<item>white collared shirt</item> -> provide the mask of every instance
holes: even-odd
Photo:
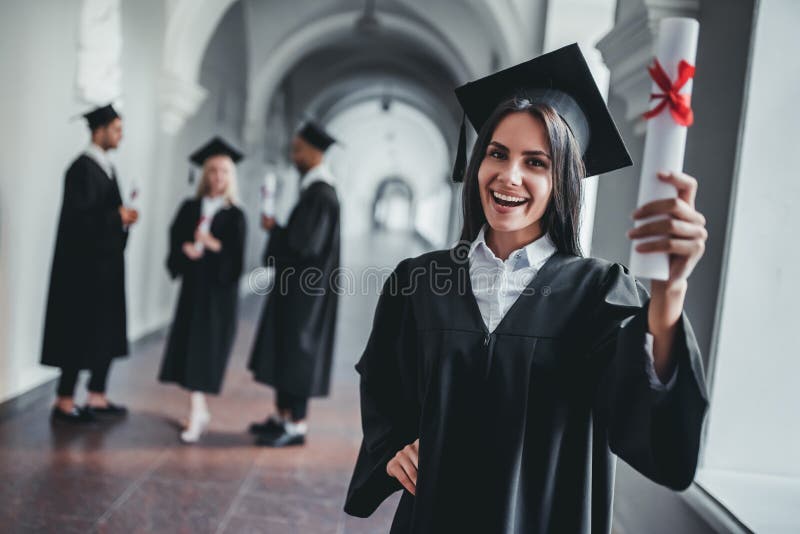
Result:
[[[329,168],[323,162],[309,170],[302,176],[300,183],[300,190],[303,191],[311,184],[318,181],[323,181],[333,186],[335,185],[335,179]]]
[[[102,169],[105,172],[109,179],[113,178],[114,171],[112,163],[108,157],[107,152],[97,145],[91,142],[84,152],[88,156],[94,160]]]
[[[485,324],[490,332],[494,331],[509,309],[533,279],[539,270],[556,251],[556,247],[547,234],[523,247],[512,252],[505,261],[496,257],[485,241],[485,227],[483,227],[469,249],[470,275],[473,292]]]
[[[214,197],[207,196],[203,196],[201,202],[201,221],[199,225],[199,229],[204,232],[209,232],[214,217],[219,210],[222,209],[225,204],[226,200],[222,194]]]
[[[531,282],[542,267],[557,250],[548,233],[521,248],[512,252],[506,260],[502,260],[495,255],[486,242],[485,237],[485,224],[469,248],[470,277],[473,293],[485,325],[490,332],[494,331],[513,304]],[[653,350],[653,335],[646,331],[645,336],[645,350],[648,356],[646,367],[648,377],[651,387],[657,390],[666,391],[673,387],[677,377],[677,368],[666,385],[662,383],[655,372]]]

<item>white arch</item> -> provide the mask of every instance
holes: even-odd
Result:
[[[344,32],[351,32],[356,19],[361,15],[361,11],[351,11],[333,15],[306,25],[294,32],[271,52],[269,59],[253,77],[248,93],[245,139],[249,143],[257,144],[264,129],[269,104],[278,85],[288,71],[299,61],[309,53],[337,40]],[[469,79],[474,76],[471,68],[452,46],[433,32],[396,15],[380,13],[381,24],[390,31],[410,37],[419,43],[444,65],[449,66],[455,79]]]
[[[508,66],[524,59],[532,51],[527,49],[527,41],[521,37],[523,34],[522,27],[526,23],[517,17],[517,10],[510,0],[503,1],[467,0],[476,12],[487,16],[497,28],[500,41],[500,48],[499,52],[502,65]]]
[[[169,13],[165,33],[163,60],[163,67],[165,72],[176,78],[186,82],[198,82],[201,63],[207,47],[216,28],[229,7],[238,0],[175,0],[169,4],[172,8]]]
[[[168,132],[175,133],[191,115],[195,113],[206,94],[199,82],[200,68],[205,51],[216,28],[226,12],[236,0],[172,0],[167,2],[168,16],[165,32],[163,55],[163,68],[160,96],[162,107],[162,122]],[[259,130],[254,121],[263,121],[266,106],[274,93],[275,85],[295,62],[314,48],[323,45],[339,32],[349,30],[362,11],[349,11],[313,22],[296,31],[275,50],[271,59],[253,79],[247,109],[246,139],[252,139]],[[451,45],[435,32],[390,13],[379,12],[380,19],[386,26],[415,38],[445,65],[450,65],[459,80],[473,79],[474,73]],[[516,38],[518,25],[509,2],[486,2],[482,0],[467,0],[477,13],[486,15],[488,20],[497,28],[502,45],[499,52],[504,63],[524,55],[522,40]]]

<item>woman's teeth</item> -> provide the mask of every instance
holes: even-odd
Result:
[[[522,205],[530,199],[521,197],[506,195],[494,191],[490,191],[495,201],[502,206],[510,207]]]

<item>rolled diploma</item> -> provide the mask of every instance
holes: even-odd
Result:
[[[274,217],[275,213],[275,199],[277,180],[275,173],[270,171],[265,175],[261,190],[262,200],[262,214],[268,217]]]
[[[638,206],[660,199],[677,197],[676,187],[658,180],[657,172],[681,172],[683,167],[687,127],[678,124],[673,120],[668,105],[662,112],[647,121],[647,126],[638,200]],[[665,18],[660,21],[656,57],[673,83],[677,77],[679,61],[685,60],[691,64],[695,64],[699,24],[696,20],[688,18]],[[631,247],[630,269],[635,275],[655,280],[667,280],[669,276],[668,253],[641,253],[634,250],[637,244],[654,238],[634,240]],[[690,79],[679,92],[691,94],[692,83]],[[636,227],[659,218],[660,217],[637,220]],[[662,93],[661,89],[653,82],[651,93]],[[661,101],[654,99],[651,107],[655,107]]]
[[[139,198],[139,191],[137,185],[134,183],[130,183],[130,191],[128,195],[127,202],[124,204],[126,208],[138,211]],[[129,229],[129,225],[123,225],[123,229],[127,231]]]
[[[139,199],[139,190],[137,186],[133,185],[130,192],[127,204],[128,209],[133,209],[138,211]]]
[[[208,233],[210,230],[210,218],[205,214],[201,216],[201,217],[197,225],[197,230]],[[199,241],[195,241],[194,246],[198,252],[203,252],[204,248],[204,244]]]

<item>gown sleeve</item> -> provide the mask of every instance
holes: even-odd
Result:
[[[668,389],[656,389],[651,384],[646,371],[647,354],[644,341],[648,326],[649,294],[642,284],[621,264],[612,264],[601,284],[599,303],[593,311],[593,322],[596,326],[592,336],[591,360],[600,366],[600,378],[595,405],[598,421],[605,429],[611,451],[652,481],[676,490],[683,490],[691,484],[696,470],[704,419],[708,402],[700,351],[689,321],[683,311],[679,320],[672,349],[677,367],[677,375],[673,386]]]
[[[217,253],[206,251],[216,262],[217,281],[224,285],[235,283],[241,275],[243,267],[243,260],[246,225],[244,216],[240,209],[234,208],[231,214],[231,219],[218,238],[222,243],[222,249]]]
[[[171,224],[169,234],[169,251],[167,261],[167,268],[170,274],[173,279],[183,274],[190,260],[185,255],[182,249],[183,243],[193,238],[187,237],[187,228],[190,223],[189,202],[183,202]]]
[[[125,244],[126,238],[118,208],[104,206],[100,198],[99,190],[94,184],[89,170],[85,165],[78,163],[70,167],[66,175],[63,205],[63,209],[69,221],[73,236],[82,236],[81,243],[86,250],[94,249],[95,253],[101,253],[106,250],[115,250],[114,244],[116,240],[121,240],[121,247]]]
[[[400,263],[384,286],[375,314],[372,330],[365,350],[356,368],[360,376],[361,411],[363,438],[344,508],[347,513],[359,517],[367,517],[392,493],[402,488],[401,483],[386,473],[386,465],[397,452],[418,438],[419,408],[416,398],[416,328],[409,298],[401,293],[406,284],[408,259]]]
[[[271,232],[270,239],[270,245],[264,259],[266,265],[270,256],[274,256],[278,259],[291,259],[303,261],[314,260],[322,254],[328,241],[332,226],[336,223],[337,207],[331,198],[326,194],[319,192],[309,193],[298,205],[287,226],[275,226]]]

